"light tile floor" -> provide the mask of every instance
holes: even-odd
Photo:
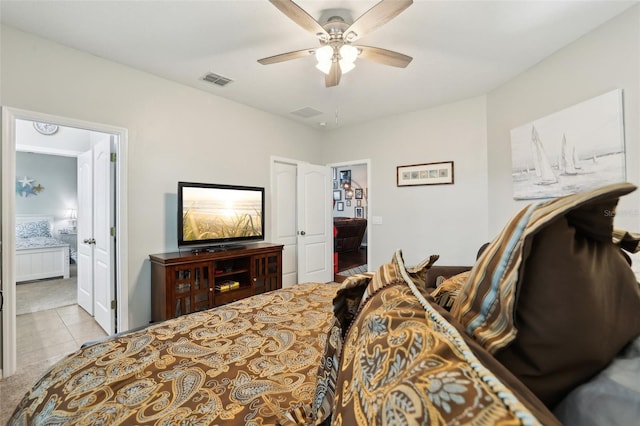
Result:
[[[16,316],[17,352],[18,368],[38,363],[39,365],[50,359],[51,365],[64,356],[77,350],[84,343],[106,336],[106,334],[88,313],[77,305],[71,305],[63,307],[25,314]]]
[[[57,279],[37,281],[17,285],[16,294],[18,315],[16,317],[16,334],[17,370],[13,376],[0,380],[0,424],[4,425],[22,397],[40,375],[56,362],[79,349],[82,344],[104,337],[106,333],[98,326],[94,319],[75,303],[77,297],[76,270],[74,264],[70,268],[71,275],[70,279]]]

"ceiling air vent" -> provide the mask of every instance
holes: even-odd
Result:
[[[309,118],[322,114],[322,112],[310,107],[305,107],[291,112],[292,115],[296,115],[305,118]]]
[[[232,82],[232,80],[230,79],[214,73],[207,73],[203,78],[203,80],[214,84],[222,87]]]

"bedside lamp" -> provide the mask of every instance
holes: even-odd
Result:
[[[72,208],[73,209],[69,209],[69,211],[67,215],[67,219],[69,224],[69,227],[70,231],[75,232],[77,229],[77,210]]]

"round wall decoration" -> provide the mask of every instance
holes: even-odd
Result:
[[[51,135],[57,132],[58,130],[58,125],[56,125],[48,123],[38,122],[34,122],[33,124],[35,129],[40,133],[44,135]]]

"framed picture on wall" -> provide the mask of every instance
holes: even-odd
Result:
[[[362,199],[363,197],[363,189],[361,188],[356,188],[355,191],[355,199]]]
[[[454,165],[453,161],[446,161],[447,162],[417,164],[402,166],[397,166],[397,187],[406,186],[427,185],[454,184]]]
[[[345,199],[348,200],[353,198],[353,191],[349,189],[350,190],[345,190]]]
[[[337,203],[337,211],[344,211],[344,203],[340,201],[338,202]]]
[[[334,190],[333,193],[333,200],[336,201],[337,201],[342,199],[341,195],[342,191],[340,190]]]
[[[351,200],[349,199],[346,200],[346,205],[347,207],[351,207]]]
[[[355,218],[363,218],[364,216],[364,212],[363,207],[355,207]]]
[[[351,170],[344,170],[340,171],[340,184],[342,187],[346,188],[350,187],[351,183]]]

